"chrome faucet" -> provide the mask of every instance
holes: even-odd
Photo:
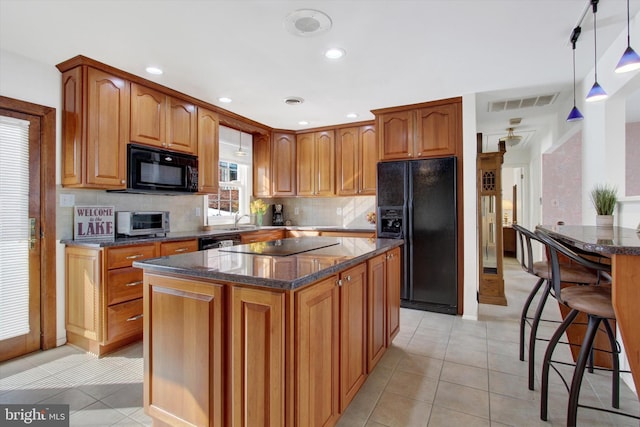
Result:
[[[234,218],[234,228],[237,228],[238,226],[239,220],[244,217],[248,217],[250,216],[246,214],[242,215],[241,216],[239,211],[235,213]]]

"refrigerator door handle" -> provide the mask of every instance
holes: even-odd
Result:
[[[414,282],[413,266],[414,256],[414,250],[413,219],[413,197],[410,197],[403,210],[403,224],[405,236],[408,241],[408,250],[409,248],[408,259],[406,265],[408,268],[408,277],[410,286],[408,288],[408,298],[411,302],[414,298],[414,286],[412,285]]]

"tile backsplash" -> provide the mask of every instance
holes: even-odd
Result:
[[[73,207],[60,207],[60,195],[71,195],[75,198],[74,205],[86,205],[115,206],[116,211],[134,210],[139,211],[170,211],[171,232],[185,232],[197,230],[204,224],[203,209],[205,196],[196,195],[172,196],[114,193],[101,190],[73,189],[57,186],[57,202],[56,233],[59,240],[73,239]],[[375,228],[365,220],[369,211],[375,211],[375,196],[359,196],[357,197],[306,198],[262,198],[268,205],[283,204],[285,220],[290,220],[293,226],[331,226],[361,228]],[[264,219],[264,225],[271,225],[272,207],[270,206]],[[200,209],[200,216],[196,215],[196,209]]]
[[[98,190],[74,189],[57,187],[57,214],[56,223],[58,240],[73,239],[73,207],[60,207],[60,194],[75,196],[75,206],[84,205],[115,206],[115,211],[169,211],[171,221],[170,226],[172,232],[177,232],[198,230],[204,222],[202,210],[203,206],[203,196],[195,195],[185,195],[173,196],[115,193]],[[199,207],[201,216],[196,216],[196,211]]]

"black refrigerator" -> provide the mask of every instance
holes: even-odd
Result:
[[[377,230],[379,238],[403,238],[405,241],[403,257],[403,283],[401,291],[401,306],[406,307],[451,314],[457,314],[457,232],[456,157],[387,162],[377,163]]]

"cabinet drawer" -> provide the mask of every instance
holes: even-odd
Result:
[[[108,248],[107,253],[107,268],[109,269],[125,267],[130,267],[134,261],[143,260],[143,259],[152,258],[156,256],[155,244],[150,244],[121,247]]]
[[[107,305],[112,305],[142,297],[143,270],[132,267],[125,267],[127,268],[114,269],[107,272]]]
[[[107,307],[107,340],[111,341],[140,333],[143,331],[143,299],[141,298],[135,300],[114,305]]]
[[[198,243],[196,239],[190,240],[165,242],[161,243],[160,256],[168,256],[182,253],[193,252],[198,250]]]

